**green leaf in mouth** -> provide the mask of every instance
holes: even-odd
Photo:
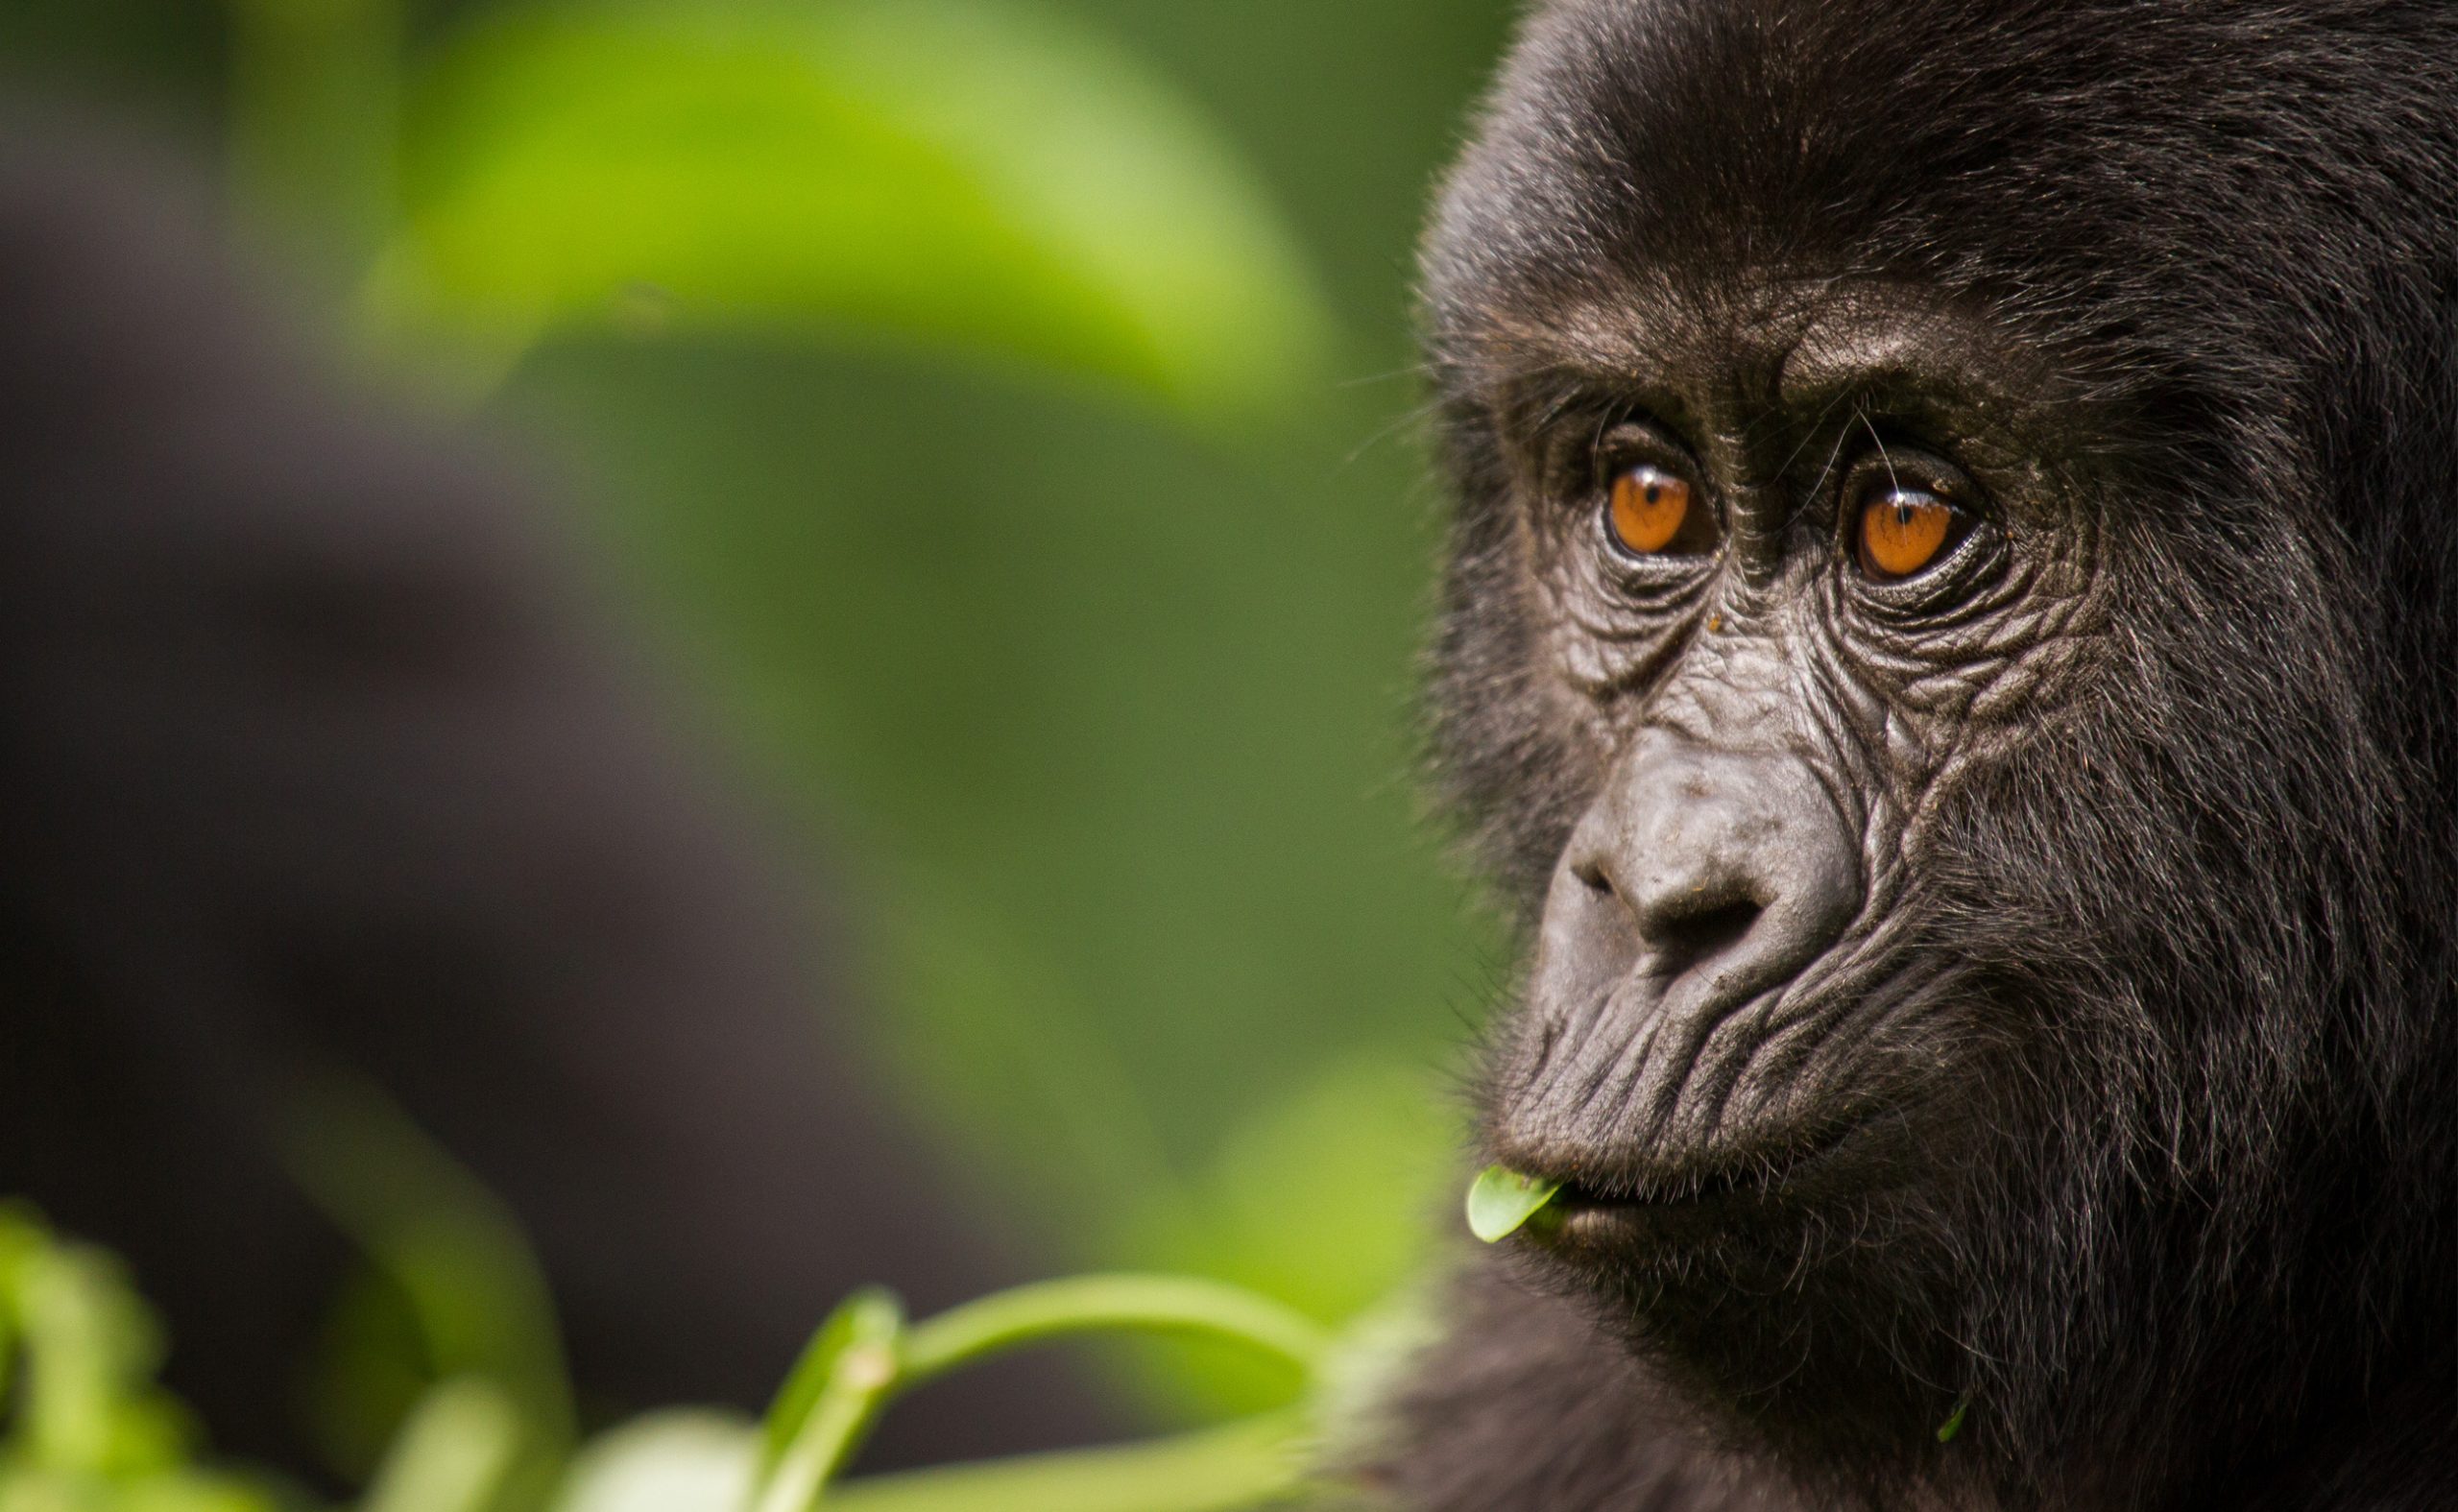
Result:
[[[1470,1230],[1486,1244],[1498,1242],[1519,1230],[1550,1203],[1560,1188],[1560,1183],[1526,1176],[1497,1164],[1486,1169],[1474,1183],[1467,1197],[1466,1210]]]

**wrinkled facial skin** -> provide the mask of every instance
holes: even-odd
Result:
[[[1522,1010],[1498,1043],[1485,1132],[1496,1160],[1567,1184],[1535,1241],[1550,1264],[1639,1313],[1636,1326],[1714,1371],[1728,1357],[1752,1390],[1848,1398],[1876,1418],[1943,1420],[1955,1373],[1945,1331],[1895,1339],[1869,1362],[1804,1359],[1793,1336],[1816,1315],[1851,1316],[1867,1290],[1851,1249],[1887,1233],[1898,1265],[1951,1219],[1960,1163],[2007,1111],[1971,1094],[1996,1055],[2021,1056],[2027,1025],[1946,990],[1919,877],[1937,868],[1941,821],[1961,784],[2066,715],[2076,692],[2108,675],[2111,578],[2097,504],[2112,483],[2075,460],[2084,419],[2059,403],[2036,362],[1981,321],[1941,309],[1918,287],[1754,284],[1736,295],[1701,287],[1557,315],[1534,372],[1502,371],[1483,402],[1506,474],[1507,528],[1551,716],[1579,759],[1580,807],[1547,878]],[[1707,550],[1637,555],[1613,537],[1610,484],[1635,465],[1683,477],[1715,524]],[[1910,487],[1955,501],[1955,538],[1917,572],[1875,577],[1857,548],[1867,512]],[[1787,1294],[1759,1329],[1738,1320],[1733,1294]]]
[[[1428,347],[1458,511],[1434,686],[1442,777],[1530,932],[1524,983],[1492,1035],[1480,1129],[1491,1159],[1565,1184],[1563,1198],[1509,1248],[1537,1285],[1572,1297],[1728,1440],[1891,1505],[1905,1476],[1985,1484],[2005,1503],[2142,1504],[2359,1438],[2383,1391],[2446,1381],[2452,1230],[2458,807],[2458,540],[2452,270],[2420,256],[2458,209],[2458,61],[2418,49],[2428,17],[2398,7],[2157,8],[2012,1],[1988,11],[1870,1],[1565,0],[1539,10],[1437,211],[1425,260]],[[2313,1403],[2345,1402],[2346,1423],[2316,1428]]]
[[[1589,792],[1548,883],[1530,999],[1500,1077],[1491,1137],[1502,1159],[1604,1200],[1755,1180],[1916,1099],[1939,1069],[1899,926],[1907,878],[1921,870],[1940,801],[1964,769],[2057,716],[2063,692],[2087,674],[2107,621],[2088,475],[2061,464],[2070,421],[2005,374],[2021,371],[1986,328],[1932,311],[1917,289],[1812,289],[1699,310],[1675,295],[1657,307],[1573,313],[1553,339],[1564,360],[1501,385],[1495,417],[1510,475],[1511,523],[1559,717],[1590,756]],[[1617,544],[1600,499],[1633,460],[1694,479],[1695,508],[1717,519],[1711,550],[1637,556]],[[1959,537],[1915,574],[1880,581],[1856,557],[1865,510],[1910,487],[1956,499]]]

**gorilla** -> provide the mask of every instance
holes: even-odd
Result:
[[[583,1403],[634,1408],[687,1401],[758,1406],[778,1387],[807,1332],[855,1286],[886,1281],[928,1311],[1021,1277],[858,1068],[844,953],[824,939],[820,900],[714,763],[581,587],[533,484],[476,446],[335,381],[225,260],[178,172],[112,129],[23,106],[0,114],[0,1197],[33,1197],[62,1230],[120,1251],[169,1325],[169,1382],[202,1412],[220,1451],[304,1469],[317,1458],[293,1408],[349,1256],[344,1237],[295,1183],[283,1148],[297,1097],[338,1074],[379,1090],[508,1206],[540,1251]],[[872,1464],[1012,1452],[1099,1432],[1110,1417],[1065,1370],[1031,1361],[929,1394],[891,1420]]]
[[[2391,0],[1560,0],[1537,6],[1435,213],[1424,261],[1427,343],[1457,519],[1434,658],[1437,758],[1450,796],[1530,937],[1528,968],[1478,1079],[1480,1154],[1560,1191],[1461,1283],[1450,1336],[1410,1375],[1364,1475],[1410,1512],[1719,1508],[2394,1508],[2458,1503],[2458,29],[2449,6]]]

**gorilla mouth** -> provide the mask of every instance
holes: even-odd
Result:
[[[1735,1206],[1771,1202],[1823,1165],[1850,1137],[1873,1120],[1866,1116],[1827,1123],[1815,1132],[1712,1158],[1697,1158],[1660,1168],[1632,1167],[1606,1175],[1564,1176],[1554,1197],[1527,1229],[1542,1246],[1574,1248],[1621,1244],[1642,1235],[1662,1235],[1667,1225],[1716,1224],[1719,1214]]]
[[[1780,1185],[1792,1162],[1780,1169],[1754,1163],[1679,1179],[1647,1183],[1634,1188],[1619,1183],[1603,1186],[1576,1182],[1563,1185],[1549,1207],[1565,1237],[1585,1230],[1619,1228],[1656,1210],[1708,1205],[1736,1195],[1763,1193]]]

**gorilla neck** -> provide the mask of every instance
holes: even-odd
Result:
[[[1726,1492],[1668,1507],[1789,1506],[1893,1512],[1923,1507],[1970,1512],[2192,1512],[2222,1506],[2251,1512],[2315,1512],[2357,1506],[2437,1506],[2458,1476],[2458,1374],[2422,1348],[2368,1381],[2336,1372],[2292,1384],[2277,1350],[2258,1371],[2196,1383],[2142,1382],[2076,1394],[2041,1393],[2032,1414],[2063,1402],[2078,1414],[2052,1442],[2018,1443],[1990,1402],[1975,1400],[1921,1434],[1899,1432],[1904,1404],[1921,1400],[1921,1383],[1871,1370],[1858,1398],[1818,1395],[1841,1372],[1811,1362],[1773,1395],[1742,1396],[1732,1379],[1707,1379],[1698,1359],[1668,1355],[1660,1335],[1636,1344],[1640,1367],[1654,1383],[1634,1394],[1632,1409],[1651,1434],[1662,1435],[1663,1392],[1694,1417],[1697,1451],[1773,1488],[1730,1500]],[[2114,1416],[2122,1402],[2139,1409],[2132,1421]],[[1713,1477],[1727,1487],[1737,1473],[1727,1467]]]
[[[1629,1260],[1570,1275],[1559,1253],[1546,1261],[1548,1285],[1573,1282],[1579,1310],[1638,1360],[1650,1380],[1638,1400],[1667,1392],[1694,1413],[1699,1437],[1810,1493],[1810,1504],[1900,1508],[1916,1485],[1939,1507],[2146,1512],[2226,1506],[2286,1512],[2429,1500],[2458,1478],[2458,1246],[2418,1244],[2419,1234],[2458,1235],[2458,1203],[2411,1201],[2419,1172],[2355,1183],[2336,1160],[2315,1163],[2342,1173],[2277,1191],[2266,1208],[2291,1230],[2182,1244],[2137,1209],[2071,1246],[2059,1241],[2077,1225],[2044,1218],[2001,1222],[1990,1257],[1954,1282],[1942,1249],[1922,1255],[1899,1236],[1917,1226],[1913,1209],[1870,1207],[1824,1228],[1847,1239],[1823,1250],[1800,1230],[1759,1234],[1653,1265]],[[2169,1241],[2126,1249],[2110,1234],[2165,1233]],[[1848,1241],[1872,1232],[1898,1236],[1889,1246]],[[2295,1255],[2295,1271],[2249,1257]]]

